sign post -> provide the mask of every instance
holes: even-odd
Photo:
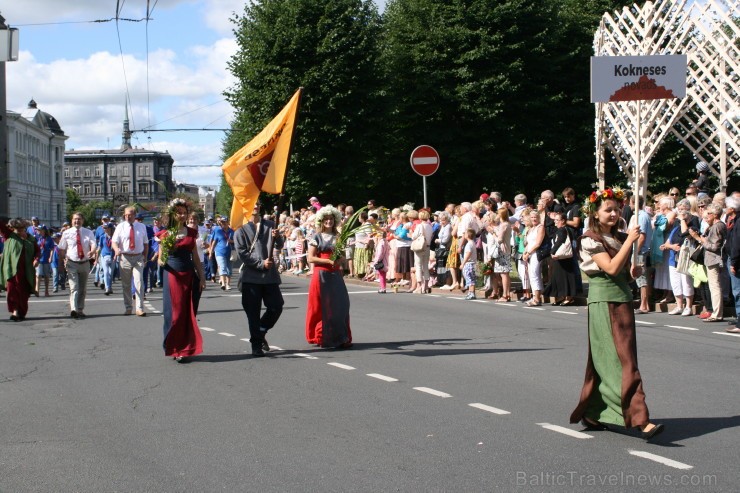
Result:
[[[645,153],[643,148],[642,101],[647,100],[685,98],[686,92],[687,55],[652,55],[648,56],[591,56],[591,103],[614,103],[636,101],[636,120],[633,125],[636,131],[634,138],[635,145],[629,153],[633,164],[633,195],[635,199],[634,216],[638,225],[640,205],[639,201],[641,189],[646,196],[648,181],[648,161],[650,154]],[[633,265],[637,265],[637,249],[634,250]],[[627,117],[625,128],[630,129],[631,123]]]
[[[434,174],[439,169],[440,159],[438,152],[433,147],[426,145],[422,145],[417,147],[411,152],[410,163],[413,170],[415,172],[423,178],[423,197],[424,207],[427,208],[427,198],[426,177]]]

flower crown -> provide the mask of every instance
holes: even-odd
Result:
[[[625,192],[619,187],[613,187],[598,191],[592,192],[581,209],[585,215],[594,215],[602,201],[608,199],[615,200],[621,205],[626,196]]]
[[[315,226],[319,231],[321,228],[321,226],[324,219],[330,216],[334,217],[335,226],[337,227],[341,224],[342,216],[339,210],[331,206],[324,206],[316,213],[315,218]]]

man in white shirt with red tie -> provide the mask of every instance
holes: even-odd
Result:
[[[148,254],[148,239],[146,227],[143,223],[135,221],[136,208],[129,206],[124,209],[124,220],[116,227],[112,239],[112,245],[115,255],[120,261],[120,271],[125,310],[124,315],[131,315],[133,311],[132,278],[135,287],[136,315],[142,317],[146,315],[143,304],[143,293],[142,288],[143,270]]]
[[[84,307],[85,309],[86,288],[90,271],[90,259],[94,258],[96,250],[96,243],[94,233],[89,229],[82,227],[84,219],[81,213],[74,213],[71,218],[72,227],[64,231],[58,245],[59,255],[60,260],[64,259],[64,264],[67,271],[70,290],[70,298],[71,318],[76,319],[85,318]]]

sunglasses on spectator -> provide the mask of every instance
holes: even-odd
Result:
[[[671,193],[668,195],[673,196],[677,196],[680,194],[676,193]]]

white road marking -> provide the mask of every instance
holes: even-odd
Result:
[[[200,327],[200,330],[210,332],[214,332],[215,330],[211,328],[207,327]]]
[[[472,299],[474,300],[470,300],[472,301],[480,303],[488,303],[487,301],[478,299]]]
[[[350,370],[355,370],[355,368],[351,366],[339,363],[333,362],[331,362],[326,364],[333,366],[334,366],[341,369]]]
[[[558,310],[553,310],[552,313],[568,314],[572,314],[576,315],[579,313],[577,312],[564,311]]]
[[[656,323],[654,322],[650,322],[638,320],[636,320],[636,323],[650,325],[656,325]]]
[[[689,327],[680,326],[670,325],[666,325],[666,327],[674,328],[678,329],[694,331],[698,331],[700,329]]]
[[[317,357],[313,356],[303,353],[294,353],[295,356],[303,357],[307,359],[320,359]]]
[[[452,395],[433,389],[425,387],[413,387],[413,389],[419,391],[433,395],[443,398],[447,398],[452,397]]]
[[[246,342],[250,342],[250,339],[248,338],[242,338],[239,340]]]
[[[544,308],[533,306],[524,306],[524,308],[532,310],[536,310],[543,311],[546,309]]]
[[[374,373],[369,373],[371,374],[367,374],[367,376],[388,382],[396,382],[399,380],[398,379],[380,374]]]
[[[235,334],[233,334],[226,332],[219,332],[218,334],[223,336],[230,337],[235,337]]]
[[[429,294],[426,296],[431,297],[437,298],[441,297],[441,295]]]
[[[740,334],[735,333],[721,332],[711,332],[714,334],[724,335],[736,337],[740,337]]]
[[[575,438],[582,439],[586,439],[593,438],[593,436],[567,428],[547,423],[537,423],[537,425],[549,430],[564,434]]]
[[[470,403],[469,406],[475,408],[496,414],[501,415],[511,414],[510,412],[480,403]]]
[[[693,466],[670,459],[644,451],[628,450],[629,454],[647,459],[675,468],[683,470],[693,469]]]
[[[278,351],[283,351],[284,349],[280,347],[271,345],[271,350]],[[247,340],[248,342],[248,339]]]
[[[515,308],[520,306],[519,304],[515,303],[502,302],[500,303],[494,303],[494,306],[502,306],[513,307]]]

